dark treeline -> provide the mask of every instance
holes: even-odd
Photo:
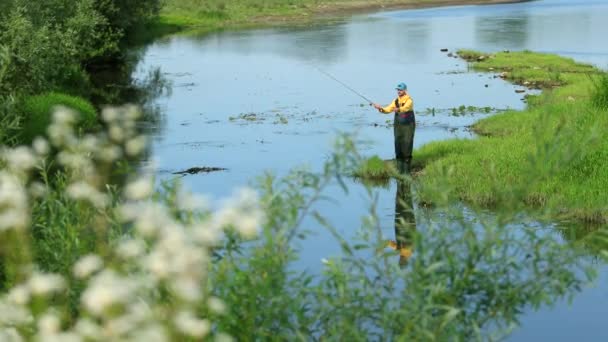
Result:
[[[160,7],[160,0],[1,0],[0,5],[0,109],[2,117],[3,131],[0,135],[0,142],[8,142],[13,135],[6,130],[19,129],[19,122],[24,120],[23,103],[33,96],[57,92],[90,100],[94,95],[91,78],[91,73],[107,67],[120,68],[125,62],[124,53],[125,45],[143,24],[157,15]]]

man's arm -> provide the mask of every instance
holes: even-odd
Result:
[[[377,104],[373,104],[374,108],[378,109],[380,113],[389,113],[393,112],[396,108],[393,100],[388,106],[384,107],[381,106]]]

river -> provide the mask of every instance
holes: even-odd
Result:
[[[267,169],[281,176],[294,167],[304,165],[317,170],[329,155],[336,132],[356,132],[358,138],[369,143],[360,146],[362,154],[393,158],[393,130],[385,124],[390,117],[379,114],[366,105],[365,101],[319,71],[327,72],[373,101],[386,104],[394,98],[396,83],[406,82],[418,113],[415,148],[432,141],[456,137],[475,138],[467,126],[502,109],[525,109],[523,94],[513,91],[519,88],[489,74],[470,72],[465,62],[447,54],[461,48],[491,52],[526,49],[563,55],[604,68],[608,68],[608,1],[590,0],[543,0],[522,3],[484,6],[465,6],[382,12],[345,18],[341,20],[296,27],[217,32],[203,35],[176,36],[160,40],[148,46],[138,68],[140,78],[151,67],[159,66],[172,85],[172,93],[153,100],[162,115],[152,137],[152,160],[159,179],[172,179],[174,172],[197,166],[224,167],[227,171],[187,176],[181,179],[191,190],[219,198],[229,195],[236,188],[249,184]],[[524,313],[521,326],[509,339],[520,341],[583,339],[587,341],[605,340],[608,335],[602,324],[608,312],[606,272],[602,271],[597,286],[583,291],[570,305],[564,302],[555,307]],[[336,186],[327,193],[336,202],[324,204],[322,211],[348,239],[369,204],[362,186],[349,181],[350,193],[345,195]],[[321,259],[338,253],[339,249],[331,235],[316,230],[313,242],[304,242],[299,268],[319,269]],[[391,184],[388,189],[377,189],[378,207],[384,234],[392,237],[396,184]],[[490,109],[490,113],[475,109],[462,115],[453,115],[452,109],[462,105]],[[424,229],[424,221],[418,221],[418,229]]]

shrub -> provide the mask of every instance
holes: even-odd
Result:
[[[96,111],[92,104],[85,99],[60,93],[49,93],[25,98],[21,106],[21,111],[24,115],[23,130],[21,134],[20,140],[27,143],[31,142],[37,136],[46,136],[46,129],[51,122],[51,116],[53,109],[57,106],[64,106],[73,109],[81,114],[76,123],[76,128],[83,131],[90,131],[98,124]]]

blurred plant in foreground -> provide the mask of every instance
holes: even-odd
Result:
[[[395,252],[384,252],[385,241],[378,218],[374,191],[368,187],[370,209],[363,217],[357,240],[346,239],[323,215],[317,203],[328,200],[323,192],[336,185],[349,192],[343,175],[351,174],[363,160],[356,152],[354,141],[347,136],[339,136],[335,150],[319,173],[300,168],[279,179],[269,173],[260,179],[259,192],[245,188],[218,205],[175,184],[155,192],[152,177],[142,173],[120,188],[108,185],[112,170],[122,158],[138,156],[145,148],[145,138],[137,134],[135,120],[141,115],[136,107],[106,108],[101,114],[107,130],[98,134],[76,135],[72,127],[78,114],[64,108],[56,111],[46,139],[38,136],[31,145],[3,149],[0,176],[0,316],[0,340],[147,341],[283,339],[316,340],[362,340],[491,339],[509,332],[525,309],[551,303],[576,292],[594,274],[576,246],[566,245],[554,234],[542,234],[533,229],[511,229],[500,221],[472,222],[462,212],[428,216],[428,227],[413,234],[413,255],[405,269],[394,262]],[[341,255],[327,257],[317,273],[293,267],[311,230],[327,229],[341,248]]]

